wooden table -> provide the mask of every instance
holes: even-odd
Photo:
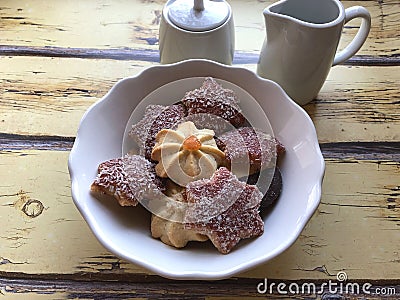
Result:
[[[118,299],[122,298],[179,299],[251,299],[260,295],[256,286],[266,278],[271,282],[289,284],[313,283],[324,288],[324,293],[283,295],[274,290],[275,298],[310,299],[378,299],[383,294],[392,299],[400,299],[400,26],[400,0],[343,1],[344,6],[364,5],[372,14],[372,27],[368,40],[359,53],[343,65],[334,67],[317,99],[305,106],[316,127],[326,166],[321,204],[302,234],[292,247],[274,260],[230,279],[213,282],[167,280],[123,260],[106,251],[96,240],[72,202],[67,161],[80,119],[87,108],[103,96],[117,80],[137,73],[147,67],[158,64],[158,26],[164,0],[10,1],[0,1],[0,294],[12,299],[61,298]],[[231,0],[236,26],[236,54],[234,64],[254,70],[265,34],[262,11],[271,1]],[[360,291],[359,295],[331,293],[323,284],[336,279],[337,272],[346,272],[349,282],[360,284],[371,283],[370,294]],[[345,27],[342,46],[352,38],[359,24],[355,20]]]

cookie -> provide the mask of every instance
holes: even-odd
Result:
[[[282,180],[282,176],[279,167],[276,166],[274,169],[267,169],[248,176],[248,178],[243,178],[247,184],[256,185],[264,195],[261,202],[260,209],[262,211],[277,201],[281,193],[283,184]],[[271,181],[269,182],[271,175],[273,176]],[[273,175],[271,174],[273,171]]]
[[[264,230],[264,224],[259,214],[259,208],[262,195],[256,186],[246,184],[238,180],[237,177],[224,167],[220,167],[214,174],[211,179],[205,179],[192,182],[187,185],[186,192],[187,201],[198,206],[193,211],[187,211],[185,228],[193,230],[208,237],[219,252],[226,254],[230,252],[237,244],[242,239],[260,236]],[[198,212],[204,213],[208,213],[214,216],[206,220],[204,214],[200,220]],[[214,202],[210,207],[210,199]],[[215,210],[220,210],[216,215]],[[230,206],[225,204],[231,202]]]
[[[188,116],[196,115],[202,115],[198,120],[194,119],[189,119],[192,121],[198,126],[214,130],[219,135],[220,130],[214,128],[219,119],[225,120],[235,127],[239,127],[245,123],[245,119],[238,104],[239,102],[235,94],[232,90],[223,88],[220,84],[218,84],[214,78],[207,77],[200,88],[187,92],[181,101],[181,103],[185,106]],[[198,124],[204,117],[203,124]],[[208,123],[210,124],[205,124],[204,122]]]
[[[167,220],[152,214],[151,221],[151,233],[153,238],[158,238],[165,244],[172,246],[176,248],[182,248],[186,246],[188,242],[193,241],[203,242],[208,240],[208,237],[206,235],[200,234],[193,230],[185,228],[184,224]]]
[[[216,142],[218,146],[225,154],[229,168],[238,176],[251,175],[275,164],[276,159],[284,150],[283,145],[275,138],[259,129],[251,127],[240,127],[242,128],[235,129],[216,137]]]
[[[155,139],[156,135],[160,130],[172,128],[181,122],[181,121],[186,115],[186,108],[181,104],[170,105],[172,106],[151,105],[147,106],[143,117],[140,121],[133,125],[128,135],[135,140],[139,147],[139,154],[146,157],[146,159],[150,160],[152,150],[155,144]]]
[[[144,157],[136,155],[126,155],[126,156],[109,160],[102,163],[98,166],[98,173],[91,186],[91,191],[95,193],[107,194],[114,197],[121,206],[136,206],[142,196],[151,195],[150,191],[158,191],[157,193],[161,192],[165,190],[164,183],[161,179],[156,176],[154,168],[154,164],[145,159]]]
[[[160,239],[165,244],[178,248],[182,248],[186,246],[188,242],[193,241],[203,242],[209,239],[207,236],[198,233],[191,229],[185,228],[184,224],[180,222],[170,221],[176,219],[181,219],[181,217],[176,214],[183,214],[183,211],[173,205],[166,205],[166,206],[163,212],[163,217],[158,216],[153,214],[151,218],[151,231],[152,237]],[[178,202],[187,202],[186,197],[185,188],[175,184],[172,180],[167,180],[164,194]]]
[[[177,129],[162,129],[156,136],[156,143],[151,155],[152,160],[158,162],[156,166],[156,172],[158,176],[165,178],[169,178],[179,185],[184,186],[189,182],[204,178],[210,178],[225,157],[224,153],[218,148],[214,139],[214,131],[206,129],[197,129],[195,125],[191,122],[185,122],[178,125]]]

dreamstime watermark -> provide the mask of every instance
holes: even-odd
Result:
[[[318,285],[317,284],[308,282],[300,283],[293,282],[289,284],[282,282],[268,282],[267,277],[257,285],[257,292],[261,294],[278,294],[282,295],[309,294],[321,294],[325,293],[336,294],[372,294],[386,296],[392,296],[396,294],[396,289],[393,287],[378,287],[374,288],[372,284],[368,283],[361,283],[347,282],[348,278],[346,272],[341,271],[336,274],[336,280],[329,280]]]

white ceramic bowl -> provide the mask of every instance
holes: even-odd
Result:
[[[291,100],[277,84],[271,81],[262,79],[250,71],[242,68],[227,66],[204,60],[190,60],[174,64],[149,67],[136,76],[121,80],[99,101],[90,107],[83,117],[69,159],[69,167],[72,185],[72,195],[74,202],[98,240],[110,251],[121,258],[144,267],[161,276],[177,279],[218,279],[227,278],[269,260],[278,255],[294,243],[320,202],[322,181],[325,167],[313,123],[305,111]],[[265,219],[265,233],[258,238],[241,241],[228,255],[222,255],[209,243],[189,243],[188,247],[178,250],[168,246],[150,236],[150,215],[143,207],[120,207],[116,201],[105,201],[97,199],[90,194],[90,186],[96,175],[98,164],[103,161],[121,156],[125,128],[135,107],[149,94],[161,86],[181,79],[210,76],[230,82],[242,88],[255,98],[266,114],[277,138],[286,146],[286,153],[280,164],[283,180],[283,189],[279,200]]]

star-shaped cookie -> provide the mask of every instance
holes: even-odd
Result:
[[[239,100],[232,90],[223,88],[214,78],[207,77],[200,88],[187,92],[181,102],[183,103],[187,110],[188,116],[192,115],[205,114],[217,116],[229,122],[235,127],[243,125],[245,121],[245,119],[238,104]],[[208,129],[214,129],[213,127]]]
[[[91,186],[91,191],[95,193],[107,194],[114,197],[121,206],[136,206],[141,198],[156,193],[161,193],[165,188],[162,179],[156,176],[154,169],[155,165],[141,156],[135,155],[126,155],[126,156],[109,160],[102,163],[98,166],[98,172],[96,177]]]
[[[220,167],[210,179],[205,179],[192,182],[187,185],[186,190],[187,201],[194,205],[194,210],[188,209],[185,219],[185,228],[192,229],[201,234],[207,235],[214,245],[221,253],[226,254],[230,252],[238,242],[242,239],[254,237],[262,235],[264,228],[264,224],[259,214],[259,210],[262,194],[256,186],[246,184],[238,180],[237,177],[224,167]],[[212,217],[207,219],[204,214],[207,213]]]
[[[240,177],[248,174],[239,174],[244,170],[248,170],[249,175],[274,166],[277,157],[283,153],[285,149],[281,143],[275,138],[259,129],[251,127],[243,127],[224,133],[216,138],[217,145],[224,152],[231,170]],[[233,171],[235,169],[238,171]]]

